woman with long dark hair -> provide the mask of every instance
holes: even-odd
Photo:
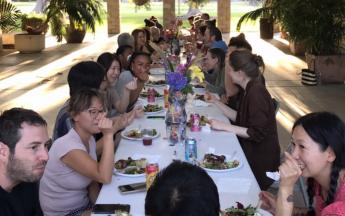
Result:
[[[242,148],[261,189],[267,189],[274,181],[266,176],[266,171],[273,171],[277,170],[280,162],[280,152],[275,115],[275,110],[271,96],[265,86],[260,79],[262,75],[260,69],[264,67],[264,63],[261,56],[253,54],[249,51],[244,50],[242,51],[235,51],[230,54],[229,62],[229,66],[226,72],[231,76],[232,80],[244,90],[244,95],[240,103],[238,111],[230,108],[223,103],[212,94],[205,98],[214,103],[234,124],[234,125],[217,120],[211,120],[211,124],[212,128],[235,133],[238,137]]]
[[[263,202],[263,207],[276,215],[282,216],[296,214],[320,215],[324,216],[329,215],[336,216],[345,215],[345,124],[339,117],[334,114],[327,112],[318,112],[308,114],[298,119],[293,126],[291,142],[292,146],[291,154],[285,152],[285,160],[279,168],[280,174],[280,184],[277,201],[273,197],[269,192],[263,192],[259,195]],[[293,208],[293,189],[295,184],[300,176],[308,178],[309,209],[301,209]]]
[[[221,95],[225,93],[225,89],[224,84],[225,86],[224,76],[225,76],[224,72],[225,64],[224,65],[225,59],[225,54],[223,50],[219,48],[213,48],[208,50],[203,63],[203,67],[205,78],[206,83],[207,81],[206,89],[211,92],[214,93],[218,93],[216,94]]]

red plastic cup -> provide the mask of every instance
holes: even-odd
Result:
[[[152,137],[150,136],[144,136],[142,140],[143,140],[143,145],[147,146],[152,145]]]

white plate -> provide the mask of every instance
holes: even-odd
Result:
[[[151,75],[161,75],[165,74],[165,69],[163,68],[151,68],[149,71]]]
[[[122,131],[121,134],[122,137],[129,140],[141,141],[143,139],[141,138],[135,138],[126,136],[127,133],[132,130],[138,130],[137,128],[133,128],[131,129]],[[156,138],[160,136],[160,134],[156,128],[157,134],[154,136],[152,136],[152,139]],[[148,129],[152,129],[150,128],[145,128]]]
[[[164,107],[162,110],[154,112],[144,112],[145,115],[151,115],[158,114],[164,112]]]
[[[145,83],[146,86],[155,87],[163,87],[167,85],[166,83],[164,84],[155,84],[147,82],[148,83]],[[156,80],[159,81],[161,80]]]
[[[233,158],[235,159],[231,159],[231,161],[236,160],[240,161],[239,162],[239,165],[237,167],[226,169],[211,169],[203,167],[201,163],[200,166],[204,169],[209,172],[221,173],[233,171],[240,169],[243,165],[243,162],[237,158]],[[228,155],[224,155],[227,157],[228,157]]]
[[[146,99],[147,101],[147,96],[145,97],[140,94],[139,97],[142,99]],[[156,97],[154,98],[158,99],[163,99],[163,95],[159,94],[162,96]]]
[[[116,175],[126,177],[141,177],[146,175],[146,174],[145,172],[141,174],[125,174],[118,171],[116,170],[118,169],[114,168],[113,173]]]

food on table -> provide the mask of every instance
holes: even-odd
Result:
[[[166,81],[164,80],[159,80],[155,81],[148,81],[147,84],[152,85],[165,85],[166,83]]]
[[[140,130],[136,129],[132,129],[125,133],[125,136],[129,138],[135,138],[139,139],[143,137],[145,135],[152,136],[152,137],[156,135],[157,135],[157,130],[155,129],[144,129]]]
[[[207,123],[209,123],[209,119],[205,116],[201,115],[199,125],[202,126],[206,126]],[[191,120],[192,122],[192,115],[187,123],[187,126],[190,127],[191,127],[192,123]]]
[[[144,112],[157,112],[162,110],[163,108],[164,107],[157,105],[159,104],[149,104],[145,106],[144,107]]]
[[[148,92],[146,91],[144,91],[140,93],[140,97],[147,98],[148,96]],[[154,89],[155,93],[155,97],[163,97],[163,95],[162,95],[158,92],[155,90]]]
[[[141,131],[136,129],[131,129],[133,130],[128,131],[126,134],[127,137],[132,138],[142,138],[143,135],[142,135]]]
[[[226,156],[222,155],[217,155],[210,153],[205,155],[201,165],[206,168],[211,169],[219,170],[235,168],[235,167],[239,166],[239,162],[238,160],[226,161]]]
[[[123,173],[126,174],[134,175],[137,174],[141,174],[145,173],[145,168],[135,167],[127,167],[129,168],[125,168]]]
[[[206,87],[202,84],[196,84],[192,86],[195,88],[204,88]]]
[[[204,95],[196,94],[195,97],[195,99],[205,101],[205,96]]]
[[[127,158],[129,159],[121,159],[115,162],[114,167],[120,172],[126,174],[141,174],[145,173],[145,169],[147,162],[148,161],[144,158],[136,160],[134,160],[130,157]]]
[[[253,216],[255,214],[256,208],[249,205],[248,205],[245,209],[243,204],[239,202],[235,202],[237,203],[237,207],[232,206],[231,208],[227,208],[224,213],[223,216]]]

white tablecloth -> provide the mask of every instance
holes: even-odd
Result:
[[[223,154],[232,156],[236,152],[235,157],[240,160],[242,164],[239,169],[224,173],[208,172],[217,185],[220,198],[221,210],[230,207],[238,201],[246,205],[250,204],[256,206],[259,200],[258,195],[260,189],[241,148],[237,138],[234,134],[220,131],[202,132],[191,132],[188,130],[186,136],[195,137],[197,141],[198,159],[201,160],[206,152],[214,150],[216,154]],[[146,128],[144,127],[156,128],[160,135],[158,138],[154,139],[152,146],[144,146],[141,141],[133,141],[122,139],[115,155],[115,160],[125,159],[136,154],[149,157],[154,157],[158,158],[159,167],[162,169],[172,162],[174,155],[174,151],[181,152],[181,147],[177,146],[169,146],[166,136],[165,119],[147,119],[146,116],[136,120],[127,128],[136,127]],[[123,195],[118,191],[118,186],[121,185],[145,181],[145,177],[125,177],[114,175],[111,183],[103,186],[96,203],[99,204],[109,204],[113,203],[130,204],[132,215],[144,215],[145,192]],[[207,116],[210,118],[216,118],[224,121],[228,121],[217,108],[213,105],[206,107],[191,107],[187,105],[187,114],[194,112]],[[181,153],[176,156],[182,158]],[[165,115],[164,111],[163,113],[156,115]]]

